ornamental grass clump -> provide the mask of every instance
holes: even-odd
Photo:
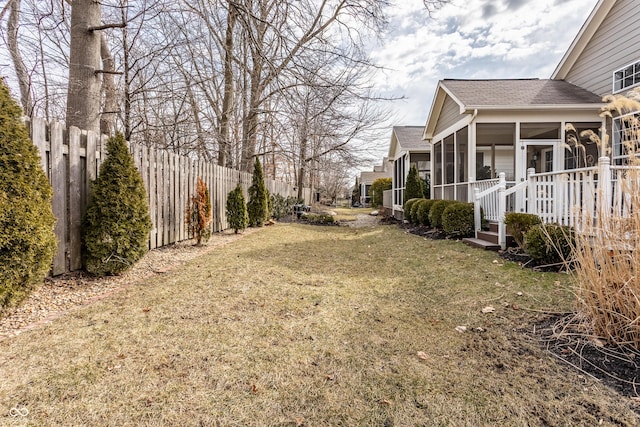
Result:
[[[56,238],[53,232],[56,220],[51,209],[52,189],[41,166],[37,149],[29,138],[27,129],[21,121],[22,113],[20,107],[11,97],[4,81],[0,78],[0,313],[5,308],[13,306],[23,300],[38,282],[42,281],[49,270],[56,248]]]
[[[206,183],[198,176],[196,188],[196,194],[189,199],[186,209],[185,223],[186,223],[188,232],[196,241],[197,246],[201,245],[203,241],[205,242],[211,237],[212,209],[210,195]]]
[[[148,250],[148,235],[152,226],[147,201],[147,196],[140,173],[135,166],[124,138],[120,133],[107,141],[107,157],[101,166],[98,178],[94,181],[92,197],[83,220],[83,252],[85,268],[90,273],[101,276],[121,273],[138,261]]]
[[[608,188],[598,187],[597,200],[606,200],[605,194],[612,194],[613,207],[606,204],[596,205],[596,209],[584,209],[576,216],[582,219],[579,224],[580,232],[577,237],[575,257],[577,265],[574,272],[578,309],[586,320],[590,333],[617,345],[630,345],[640,349],[640,238],[640,168],[639,147],[640,125],[637,114],[627,114],[640,111],[640,94],[636,92],[626,96],[612,96],[605,99],[608,103],[601,114],[606,117],[621,116],[621,126],[624,130],[622,147],[626,156],[624,163],[628,165],[627,169],[614,171],[614,185]],[[608,142],[607,134],[602,141],[591,133],[590,137],[606,149]]]

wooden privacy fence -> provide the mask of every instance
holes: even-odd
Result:
[[[55,229],[58,245],[52,268],[53,276],[82,269],[81,242],[81,222],[89,200],[91,185],[98,175],[100,166],[106,157],[106,137],[72,127],[66,130],[62,124],[55,122],[49,123],[39,118],[33,118],[29,126],[33,143],[39,148],[41,163],[53,188],[52,208],[57,221]],[[213,231],[218,232],[228,228],[225,212],[227,195],[239,183],[243,188],[246,195],[252,179],[252,174],[219,166],[208,162],[196,160],[164,150],[131,143],[129,147],[136,166],[141,174],[148,197],[149,210],[153,226],[149,236],[149,248],[153,249],[189,239],[185,223],[185,211],[188,199],[195,194],[197,178],[202,177],[209,190],[213,213]],[[296,195],[292,186],[280,181],[264,180],[271,194],[279,194],[285,197]]]

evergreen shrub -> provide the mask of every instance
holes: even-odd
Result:
[[[421,198],[413,198],[406,201],[403,207],[404,215],[404,219],[408,221],[409,223],[413,223],[414,222],[412,217],[411,216],[411,212],[413,205],[418,201],[423,199]]]
[[[211,235],[212,209],[210,195],[206,184],[201,177],[198,177],[196,188],[196,194],[189,199],[185,214],[185,221],[189,235],[193,236],[196,241],[196,245],[201,245],[202,241],[207,241]]]
[[[264,180],[263,172],[261,164],[258,158],[256,157],[252,179],[252,185],[249,187],[248,192],[249,201],[247,206],[249,222],[249,226],[254,227],[256,226],[261,227],[268,218],[270,214],[268,204],[269,195]]]
[[[525,252],[539,265],[546,265],[557,264],[570,261],[573,249],[576,243],[575,231],[572,227],[555,224],[541,224],[533,226],[529,229],[525,236]]]
[[[148,251],[148,234],[152,226],[149,214],[146,192],[139,172],[135,166],[124,138],[120,133],[106,141],[108,156],[101,165],[99,175],[94,183],[92,196],[83,220],[83,251],[85,267],[89,273],[100,275],[110,275],[117,274],[127,269],[143,256]]]
[[[379,207],[383,205],[383,201],[384,191],[392,189],[392,178],[377,178],[372,184],[370,189],[372,194],[373,194],[371,204],[374,207]]]
[[[519,248],[524,248],[525,243],[524,238],[529,229],[534,226],[542,223],[541,218],[534,214],[511,212],[505,213],[505,219],[506,231],[512,236]]]
[[[420,198],[416,202],[412,204],[410,216],[413,224],[420,225],[420,220],[418,214],[419,208],[423,202],[425,202],[427,199]]]
[[[301,219],[311,224],[335,224],[335,218],[331,215],[327,213],[312,213],[302,212]]]
[[[474,203],[457,202],[447,205],[442,214],[442,227],[447,236],[454,238],[459,238],[471,236],[475,232],[474,217]]]
[[[298,199],[294,196],[290,196],[286,198],[279,194],[273,194],[270,196],[271,202],[271,217],[277,219],[284,217],[292,213],[292,209],[294,205],[300,203]]]
[[[432,199],[423,199],[420,203],[417,213],[417,219],[420,224],[429,228],[431,225],[429,218],[429,213],[431,208],[436,201]]]
[[[440,229],[443,227],[442,220],[442,214],[448,205],[458,202],[451,200],[438,200],[433,203],[429,212],[429,220],[431,227]]]
[[[419,174],[415,164],[412,164],[408,173],[405,184],[404,197],[405,201],[409,200],[413,198],[424,198],[424,184],[423,180],[419,176]]]
[[[237,234],[239,230],[244,230],[248,224],[248,215],[243,192],[241,185],[239,183],[235,189],[231,191],[228,195],[226,203],[226,214],[229,225]]]
[[[29,138],[28,132],[21,120],[22,112],[19,106],[12,98],[4,81],[0,78],[0,311],[15,305],[25,298],[37,283],[42,281],[49,270],[56,248],[56,240],[54,229],[56,220],[51,210],[52,189],[41,166],[38,151]]]

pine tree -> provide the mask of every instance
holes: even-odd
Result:
[[[21,120],[22,112],[19,106],[11,97],[4,80],[0,79],[0,312],[5,307],[14,305],[24,298],[37,282],[42,281],[49,270],[56,248],[56,238],[53,232],[56,220],[51,209],[52,189],[41,166],[37,149],[29,139],[28,132]]]
[[[239,230],[244,230],[248,224],[248,213],[242,188],[239,183],[228,195],[226,206],[226,214],[229,225],[237,234]]]
[[[212,207],[210,199],[210,195],[206,183],[199,176],[196,188],[196,194],[189,201],[187,205],[185,221],[188,229],[188,233],[196,238],[196,245],[201,245],[203,240],[206,242],[209,238],[211,234],[211,230],[210,225],[212,221]]]
[[[256,226],[260,227],[269,218],[268,201],[268,192],[264,180],[262,166],[257,156],[254,165],[254,170],[252,180],[252,184],[249,188],[249,201],[247,205],[249,224],[252,227]]]
[[[420,178],[417,169],[415,165],[411,165],[410,169],[408,173],[405,186],[404,197],[404,202],[410,199],[417,198],[423,198],[424,196],[423,182]]]
[[[107,141],[107,157],[101,166],[99,176],[94,183],[92,197],[83,221],[84,259],[87,271],[99,275],[117,274],[125,270],[142,257],[148,251],[148,234],[151,228],[146,192],[139,172],[136,168],[123,136],[119,134]]]

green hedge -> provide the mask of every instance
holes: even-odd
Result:
[[[420,200],[422,200],[422,198],[413,198],[406,201],[403,207],[404,215],[404,219],[408,221],[410,223],[414,223],[414,221],[411,215],[412,208],[414,204],[415,203]]]
[[[429,213],[431,208],[436,201],[431,199],[424,199],[419,203],[419,207],[417,211],[417,220],[421,225],[429,227],[431,224],[429,218]]]
[[[538,265],[545,265],[558,264],[563,262],[567,262],[571,259],[573,248],[575,248],[575,232],[572,227],[553,224],[542,224],[531,227],[525,236],[525,250]]]
[[[520,248],[524,248],[524,238],[526,234],[533,226],[541,224],[541,218],[534,214],[510,212],[505,215],[505,223],[508,233],[513,236],[514,240]]]
[[[442,227],[446,234],[450,237],[458,238],[470,236],[474,233],[474,207],[473,203],[456,202],[447,205],[442,214]]]
[[[37,149],[29,138],[28,131],[22,121],[22,111],[16,102],[11,98],[8,88],[0,77],[0,313],[4,307],[14,306],[24,299],[36,284],[42,281],[49,270],[56,248],[56,238],[53,232],[56,220],[51,210],[52,189],[41,166]]]
[[[432,227],[440,229],[443,227],[442,220],[442,214],[448,205],[458,202],[451,200],[437,200],[431,207],[429,214],[429,220]]]

